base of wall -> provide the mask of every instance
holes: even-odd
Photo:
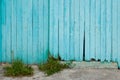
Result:
[[[102,69],[118,69],[118,64],[113,62],[93,62],[95,61],[90,62],[86,62],[82,61],[83,62],[72,62],[71,67],[75,68],[76,69],[85,68],[89,68]],[[68,63],[69,63],[69,62],[68,61]]]

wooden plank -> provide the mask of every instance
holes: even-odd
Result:
[[[79,7],[80,3],[79,0],[75,0],[75,36],[74,34],[75,38],[75,54],[74,52],[75,56],[75,60],[78,61],[80,60],[80,53],[81,55],[80,51],[79,47],[80,49],[80,38],[79,40],[80,34],[80,30],[79,32],[80,28],[79,30],[80,24],[79,23],[80,19],[79,21],[80,18],[80,14],[79,16],[80,10],[79,12],[80,8],[79,10],[80,5]]]
[[[50,37],[49,40],[50,38],[49,42],[49,46],[50,54],[53,55],[53,43],[54,45],[53,38],[53,33],[54,25],[53,27],[54,21],[54,0],[50,0],[50,29],[49,34],[50,32],[49,37]]]
[[[64,2],[64,52],[65,60],[68,60],[69,52],[69,1],[67,0]]]
[[[54,0],[54,5],[53,3],[54,7],[54,16],[53,14],[54,18],[54,25],[53,25],[54,27],[53,30],[54,28],[53,33],[54,38],[53,36],[54,41],[53,46],[54,46],[53,51],[54,57],[57,58],[58,56],[58,0]]]
[[[34,63],[38,63],[39,62],[38,59],[39,55],[38,57],[38,40],[39,36],[38,35],[39,31],[38,27],[39,29],[38,24],[39,26],[38,22],[39,24],[39,19],[38,15],[39,17],[38,10],[38,5],[37,1],[39,0],[34,0],[33,3],[33,14],[32,12],[33,18],[33,38],[32,36],[33,40],[33,61]]]
[[[106,3],[106,19],[107,17],[106,22],[106,60],[110,62],[111,58],[111,50],[112,52],[111,47],[112,49],[111,45],[112,46],[111,42],[112,40],[111,41],[112,37],[111,35],[112,31],[112,9],[111,11],[112,7],[112,3],[111,0],[107,0]]]
[[[43,13],[44,15],[43,10],[44,12],[43,4],[43,0],[39,0],[39,52],[40,50],[39,55],[39,59],[40,63],[43,63],[44,54],[43,41],[44,40],[43,35],[43,26],[44,28],[43,21]]]
[[[6,23],[6,4],[5,0],[2,0],[2,6],[1,4],[2,8],[1,7],[2,11],[1,14],[2,12],[2,62],[5,62],[6,60],[6,35],[5,37],[6,33],[6,25],[5,27]]]
[[[48,11],[48,0],[44,0],[43,4],[44,2],[44,19],[43,19],[44,21],[43,25],[44,23],[44,62],[46,62],[48,57],[48,44],[49,46],[48,39],[48,28],[49,30],[48,25],[48,14],[49,16]],[[56,43],[57,45],[59,44],[57,43]]]
[[[64,17],[63,13],[65,12],[63,12],[64,6],[64,0],[59,0],[59,55],[63,61],[64,57],[64,39],[63,35],[64,31],[63,32],[64,28],[64,21],[63,23],[64,19],[63,21]],[[52,31],[50,28],[50,33]],[[50,11],[52,12],[51,9]],[[51,13],[51,15],[52,15],[52,14]],[[50,18],[50,20],[51,20],[51,19]]]
[[[89,9],[90,4],[90,0],[85,0],[85,5],[86,3],[85,10],[85,60],[88,61],[90,60],[90,42],[89,44],[90,40],[90,7]]]
[[[0,1],[0,62],[2,62],[2,1]]]
[[[16,12],[17,8],[15,7],[17,7],[16,0],[12,0],[11,3],[12,1],[12,15],[10,16],[12,16],[11,20],[12,18],[11,24],[11,28],[10,26],[11,30],[11,49],[12,47],[11,52],[12,50],[11,54],[14,56],[11,56],[13,61],[15,59],[17,58],[17,54],[16,50],[17,46],[16,47],[17,43],[16,40],[17,42],[16,38],[17,40],[16,35],[17,37],[16,32],[17,32],[16,29],[17,28],[16,25],[17,27],[16,22]]]
[[[100,46],[101,46],[100,42],[101,36],[100,38],[101,28],[101,4],[100,0],[98,1],[96,1],[96,28],[95,26],[96,30],[96,39],[95,37],[96,41],[96,53],[95,51],[96,55],[96,60],[100,60],[101,58],[101,50],[100,52],[101,48]]]
[[[118,31],[117,22],[117,0],[113,0],[115,1],[112,1],[112,10],[113,8],[112,13],[112,60],[115,61],[117,60],[117,52],[118,50],[117,43],[118,45],[117,41],[118,43],[117,38],[117,29]]]
[[[6,37],[6,60],[7,62],[11,62],[11,58],[13,55],[11,53],[11,15],[12,11],[11,13],[12,9],[11,11],[12,7],[12,2],[10,1],[6,1],[6,6],[7,4],[6,9],[6,34],[7,32]]]
[[[120,0],[118,0],[117,5],[117,12],[118,10],[117,14],[118,18],[117,17],[118,29],[118,54],[117,58],[118,62],[117,60],[118,64],[118,68],[120,68],[120,52],[119,54],[120,50],[120,26],[119,28],[120,24],[120,14],[119,16],[120,12],[120,4],[119,6]]]
[[[74,42],[74,30],[75,26],[74,21],[75,16],[74,18],[75,10],[75,0],[70,0],[71,4],[70,2],[70,44],[69,42],[70,48],[70,59],[73,60],[74,60],[74,55],[75,57],[74,52],[75,48],[74,45],[75,47]]]
[[[105,41],[106,37],[106,10],[105,5],[106,7],[106,1],[105,0],[101,0],[101,61],[104,61],[106,56],[106,39]]]
[[[17,17],[16,22],[17,30],[16,28],[17,40],[17,46],[16,44],[17,51],[16,49],[17,55],[16,54],[17,57],[18,58],[21,60],[22,60],[23,51],[22,46],[22,29],[23,31],[22,27],[23,29],[22,24],[22,0],[17,0],[16,3],[17,6],[16,9],[17,7],[16,11],[16,15]]]
[[[22,43],[23,50],[23,54],[22,58],[24,62],[24,63],[28,63],[28,37],[27,39],[28,33],[28,11],[27,13],[28,9],[28,0],[22,0],[22,6],[23,4],[22,8],[23,12],[22,10],[23,14],[22,18],[23,20],[22,19],[23,23],[22,21],[23,25],[22,24],[23,31],[22,36],[23,40],[23,45]]]
[[[91,10],[90,15],[91,18],[89,19],[91,20],[90,23],[90,49],[91,55],[90,53],[90,58],[94,58],[95,60],[95,5],[96,1],[95,0],[91,0],[91,4],[90,9]]]
[[[83,48],[84,34],[84,29],[85,25],[84,27],[85,19],[84,15],[85,17],[84,13],[85,15],[85,9],[84,11],[85,7],[85,1],[84,0],[80,0],[80,61],[84,60],[83,59]]]
[[[27,36],[27,47],[28,53],[27,56],[29,65],[30,64],[34,63],[33,62],[32,60],[37,58],[30,59],[33,57],[32,51],[33,53],[32,48],[32,26],[33,28],[32,24],[33,20],[32,22],[32,0],[28,0],[27,2],[28,2],[26,7],[27,9],[26,14],[27,12],[27,31],[28,29]],[[36,54],[35,52],[34,54]],[[34,1],[35,1],[36,0],[34,0]]]

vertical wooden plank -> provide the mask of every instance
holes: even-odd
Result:
[[[32,52],[32,0],[28,0],[27,3],[28,1],[26,8],[27,6],[27,25],[28,29],[26,30],[28,30],[27,39],[27,45],[28,55],[27,53],[28,63],[31,64],[33,62],[31,58],[33,57]],[[36,54],[35,52],[34,54]]]
[[[63,16],[64,10],[64,0],[59,0],[59,54],[62,60],[64,59],[64,36],[63,38],[64,30],[64,21],[63,23],[64,19],[63,21],[64,17],[64,14]],[[51,9],[50,11],[52,12]],[[51,13],[51,15],[52,15],[52,14]],[[50,20],[51,20],[51,19],[50,18]],[[51,43],[50,42],[50,44],[51,44]]]
[[[65,54],[64,52],[65,60],[68,60],[69,52],[69,0],[66,0],[64,3],[64,48]]]
[[[117,17],[118,21],[117,19],[118,27],[118,54],[117,58],[118,62],[118,68],[120,68],[120,4],[119,6],[120,0],[118,0],[117,5],[117,12],[118,10],[117,14],[118,18]]]
[[[11,51],[12,57],[13,59],[12,60],[17,58],[16,47],[17,47],[16,44],[17,46],[16,41],[17,41],[16,38],[17,40],[16,35],[17,37],[16,32],[16,25],[17,27],[16,22],[16,12],[17,8],[15,7],[17,7],[16,2],[16,0],[12,0],[11,3],[12,1],[12,20],[11,24],[12,24],[10,28],[11,28],[11,44],[12,50],[11,48],[12,53]]]
[[[6,35],[5,37],[6,33],[6,4],[5,0],[2,0],[2,6],[1,4],[2,9],[1,7],[2,11],[1,14],[2,12],[2,61],[5,62],[6,60]]]
[[[106,37],[105,34],[106,36],[106,24],[105,26],[106,22],[106,6],[105,8],[106,4],[106,1],[105,0],[101,0],[101,61],[104,61],[106,56],[106,39],[105,41]]]
[[[84,26],[85,28],[84,22],[85,24],[85,14],[84,16],[85,12],[85,1],[84,0],[80,0],[80,58],[81,62],[83,59],[83,48],[84,34],[84,28],[85,30]]]
[[[70,0],[70,45],[69,43],[70,49],[70,59],[73,60],[74,60],[74,55],[75,57],[74,52],[74,47],[75,49],[74,44],[74,30],[75,26],[74,21],[75,7],[75,0]]]
[[[0,13],[1,11],[0,16],[0,64],[2,61],[2,51],[1,53],[2,49],[2,41],[1,43],[2,39],[1,36],[2,38],[2,20],[1,16],[2,18],[1,12],[2,14],[1,8],[2,2],[0,0]]]
[[[38,62],[36,63],[40,62],[37,60],[39,56],[38,55],[38,38],[39,36],[38,35],[39,31],[38,33],[39,28],[38,30],[39,26],[38,28],[39,17],[37,16],[39,16],[38,11],[38,0],[33,0],[33,14],[32,12],[33,20],[33,61],[34,63]]]
[[[40,63],[43,63],[43,54],[44,56],[43,49],[44,51],[43,46],[43,10],[44,12],[43,7],[43,0],[39,0],[39,46],[38,44],[39,48],[39,51],[38,49],[39,53],[39,59]]]
[[[95,15],[96,17],[95,10],[95,4],[96,0],[91,0],[91,4],[90,9],[91,9],[90,16],[91,17],[90,20],[91,20],[90,25],[90,49],[91,55],[90,53],[90,58],[94,58],[95,60]]]
[[[112,26],[112,19],[111,12],[112,14],[111,8],[112,10],[111,4],[112,4],[111,0],[107,0],[106,3],[106,19],[107,17],[106,22],[106,60],[110,62],[111,58],[111,44],[112,46],[111,41],[111,36],[112,30],[111,32],[112,28],[111,30]]]
[[[17,17],[16,22],[17,30],[16,28],[17,40],[17,47],[16,45],[17,51],[17,59],[18,57],[21,61],[22,59],[23,52],[22,45],[22,29],[23,31],[22,27],[23,29],[22,22],[22,0],[17,0],[16,3],[17,6],[16,9],[17,7],[16,11],[16,15]]]
[[[54,7],[54,16],[53,14],[54,18],[54,26],[53,24],[54,28],[53,27],[54,31],[53,33],[54,33],[53,37],[54,36],[53,40],[54,38],[54,42],[53,46],[54,44],[53,53],[55,58],[59,57],[58,56],[58,0],[54,0],[54,5],[53,3]]]
[[[117,29],[118,31],[117,22],[117,0],[113,0],[115,1],[112,0],[112,9],[113,9],[112,12],[112,60],[115,61],[117,60],[117,52],[118,50],[117,43],[118,45],[117,40]]]
[[[101,36],[100,38],[101,28],[101,1],[99,0],[97,1],[96,2],[96,28],[95,26],[96,30],[96,39],[95,37],[96,41],[96,60],[100,60],[101,59],[100,50],[101,46],[100,48],[100,42]]]
[[[44,23],[44,62],[46,62],[48,57],[48,44],[49,46],[48,41],[48,28],[49,30],[48,25],[48,14],[49,16],[48,11],[48,0],[44,0],[43,4],[44,2],[44,20],[43,18],[44,22],[43,25]],[[59,42],[56,43],[57,45],[56,47],[58,47],[58,43]],[[57,27],[57,29],[58,29],[58,28]],[[57,32],[58,34],[58,31]],[[58,35],[57,34],[57,36],[58,36]],[[57,40],[58,40],[58,39],[57,38]],[[58,50],[57,49],[57,51],[58,51]]]
[[[11,62],[11,55],[12,57],[11,52],[11,15],[12,11],[11,13],[12,9],[11,11],[12,7],[12,2],[10,1],[6,1],[6,6],[7,4],[6,9],[6,34],[7,32],[6,37],[6,60],[7,62]]]
[[[75,0],[75,36],[74,34],[75,38],[75,54],[74,52],[75,56],[75,60],[78,61],[80,60],[80,52],[79,45],[80,47],[79,39],[79,34],[80,36],[79,32],[80,34],[79,29],[80,31],[79,26],[80,28],[79,21],[80,21],[79,18],[80,17],[79,12],[79,4],[80,4],[79,0]]]
[[[89,9],[90,4],[90,0],[85,0],[85,5],[86,3],[85,10],[85,60],[88,61],[90,60],[90,7]]]
[[[22,10],[23,14],[23,17],[22,15],[23,21],[22,19],[23,23],[22,21],[23,25],[22,24],[23,30],[22,34],[23,42],[23,46],[22,44],[23,50],[23,54],[22,58],[24,62],[24,63],[28,63],[28,47],[27,49],[28,45],[28,42],[27,44],[28,38],[27,39],[28,33],[28,11],[27,13],[28,9],[28,0],[22,0],[22,6],[23,4],[22,8],[23,12]]]
[[[50,29],[49,33],[50,31],[49,37],[50,35],[50,41],[49,39],[50,47],[49,45],[50,54],[53,55],[53,51],[54,43],[54,39],[53,41],[54,37],[53,39],[54,33],[54,25],[53,27],[54,23],[54,0],[50,0]]]

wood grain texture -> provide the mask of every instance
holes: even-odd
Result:
[[[0,1],[0,62],[2,62],[2,1]]]
[[[48,52],[56,58],[60,57],[62,61],[63,60],[87,61],[94,60],[109,61],[107,62],[113,61],[118,62],[119,68],[120,66],[120,55],[119,51],[120,45],[120,34],[119,21],[120,23],[119,16],[120,12],[119,8],[120,8],[119,4],[120,0],[65,0],[10,0],[12,1],[1,0],[0,3],[0,62],[11,62],[13,58],[16,59],[20,59],[24,61],[24,63],[33,64],[43,63],[46,62],[49,55]]]

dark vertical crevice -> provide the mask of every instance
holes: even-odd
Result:
[[[84,30],[84,34],[83,45],[83,61],[85,61],[85,28]]]

